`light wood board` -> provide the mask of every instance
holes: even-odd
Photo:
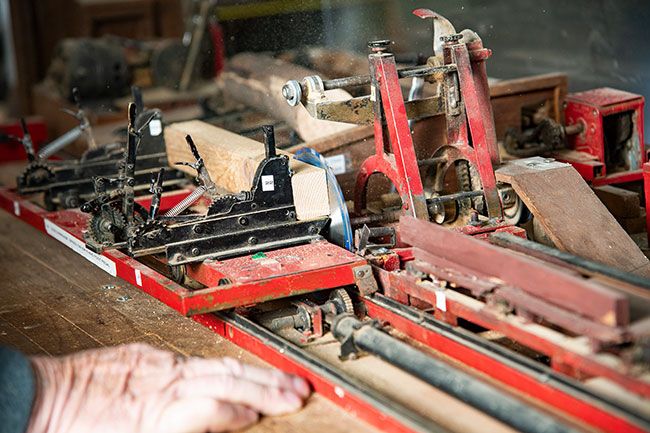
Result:
[[[164,129],[168,160],[171,166],[180,161],[195,161],[184,136],[190,135],[203,159],[212,179],[220,188],[233,193],[250,190],[257,167],[265,156],[264,144],[200,121],[189,121],[172,124]],[[292,185],[297,217],[300,221],[329,215],[330,209],[326,175],[324,170],[299,161],[290,156],[290,167],[293,171]],[[196,176],[195,169],[185,166],[175,166],[184,171]]]

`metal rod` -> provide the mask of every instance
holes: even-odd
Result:
[[[266,159],[273,158],[277,156],[276,150],[274,130],[274,125],[263,125],[262,128],[264,136],[264,143],[265,147]]]
[[[351,343],[358,349],[372,354],[430,384],[516,429],[525,433],[555,433],[576,431],[534,408],[521,402],[502,391],[438,360],[431,357],[409,345],[366,323],[362,322],[352,315],[341,315],[334,318],[332,325],[332,333],[339,341]]]
[[[402,69],[397,71],[399,79],[404,78],[423,77],[439,73],[446,73],[457,70],[455,65],[445,65],[436,67],[426,66],[420,66]],[[324,80],[323,83],[324,90],[330,90],[351,87],[371,84],[372,79],[370,75],[358,75],[360,76],[355,76],[329,80]]]

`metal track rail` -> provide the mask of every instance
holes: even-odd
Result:
[[[399,323],[395,318],[403,319],[422,331],[432,333],[448,342],[453,342],[481,357],[483,361],[478,364],[485,368],[485,373],[498,380],[495,370],[490,370],[486,360],[532,379],[541,388],[551,389],[554,398],[548,400],[540,399],[540,393],[530,393],[539,389],[526,388],[520,382],[515,388],[547,403],[551,404],[562,411],[594,426],[611,431],[650,431],[650,419],[606,397],[591,391],[578,382],[524,356],[475,335],[468,331],[449,325],[418,309],[401,304],[380,294],[376,294],[363,300],[371,317],[388,321],[393,328],[447,355],[454,357],[453,351],[441,345],[434,347],[429,339],[409,331],[404,323]],[[577,404],[583,404],[584,408],[578,408]],[[467,359],[460,359],[464,364]]]
[[[449,433],[447,429],[426,418],[397,402],[379,393],[362,382],[326,363],[294,344],[260,325],[240,315],[228,310],[228,312],[213,313],[219,320],[260,341],[266,348],[274,351],[294,362],[308,369],[310,373],[324,380],[338,389],[337,393],[352,396],[370,405],[378,412],[392,418],[412,432]]]

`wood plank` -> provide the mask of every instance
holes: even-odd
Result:
[[[534,157],[509,162],[495,171],[497,181],[510,184],[539,222],[558,249],[629,272],[648,277],[650,273],[648,267],[649,261],[639,248],[618,223],[574,168],[568,164],[552,161],[539,157]]]
[[[200,121],[190,121],[173,124],[165,128],[165,139],[168,159],[171,165],[179,161],[194,161],[184,136],[191,135],[204,161],[207,169],[216,185],[229,192],[237,192],[250,190],[256,169],[265,156],[264,144]],[[294,159],[290,154],[285,152],[290,158],[290,167],[294,173],[291,180],[298,219],[304,220],[329,215],[330,210],[327,183],[325,171]],[[176,166],[180,169],[194,175],[196,170],[185,166]]]
[[[298,134],[303,140],[308,141],[316,140],[341,131],[357,128],[357,126],[343,123],[314,119],[303,106],[293,107],[288,105],[281,92],[284,85],[288,80],[296,80],[300,81],[307,76],[320,75],[318,72],[276,59],[267,55],[248,53],[241,53],[230,58],[227,66],[227,70],[219,76],[218,81],[221,85],[223,93],[226,99],[233,99],[249,106],[266,112],[278,119],[286,121]],[[331,100],[343,100],[350,99],[351,95],[344,90],[339,89],[326,92]]]
[[[403,216],[400,220],[399,229],[401,240],[417,248],[414,252],[416,259],[427,261],[427,257],[418,257],[418,248],[427,253],[458,264],[463,268],[477,272],[482,277],[494,279],[501,285],[511,285],[560,307],[578,313],[609,326],[620,326],[629,324],[629,305],[626,297],[602,284],[584,280],[580,274],[498,247],[487,242],[436,225],[429,222]]]

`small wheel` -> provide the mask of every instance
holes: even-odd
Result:
[[[336,306],[336,313],[338,314],[349,313],[354,314],[354,308],[353,303],[349,295],[345,289],[336,289],[331,292],[329,300]]]
[[[59,193],[58,197],[61,207],[65,209],[76,208],[80,206],[81,202],[78,191],[73,189],[65,192]]]
[[[183,265],[170,265],[169,267],[172,280],[182,285],[187,283],[186,265],[182,264]]]

